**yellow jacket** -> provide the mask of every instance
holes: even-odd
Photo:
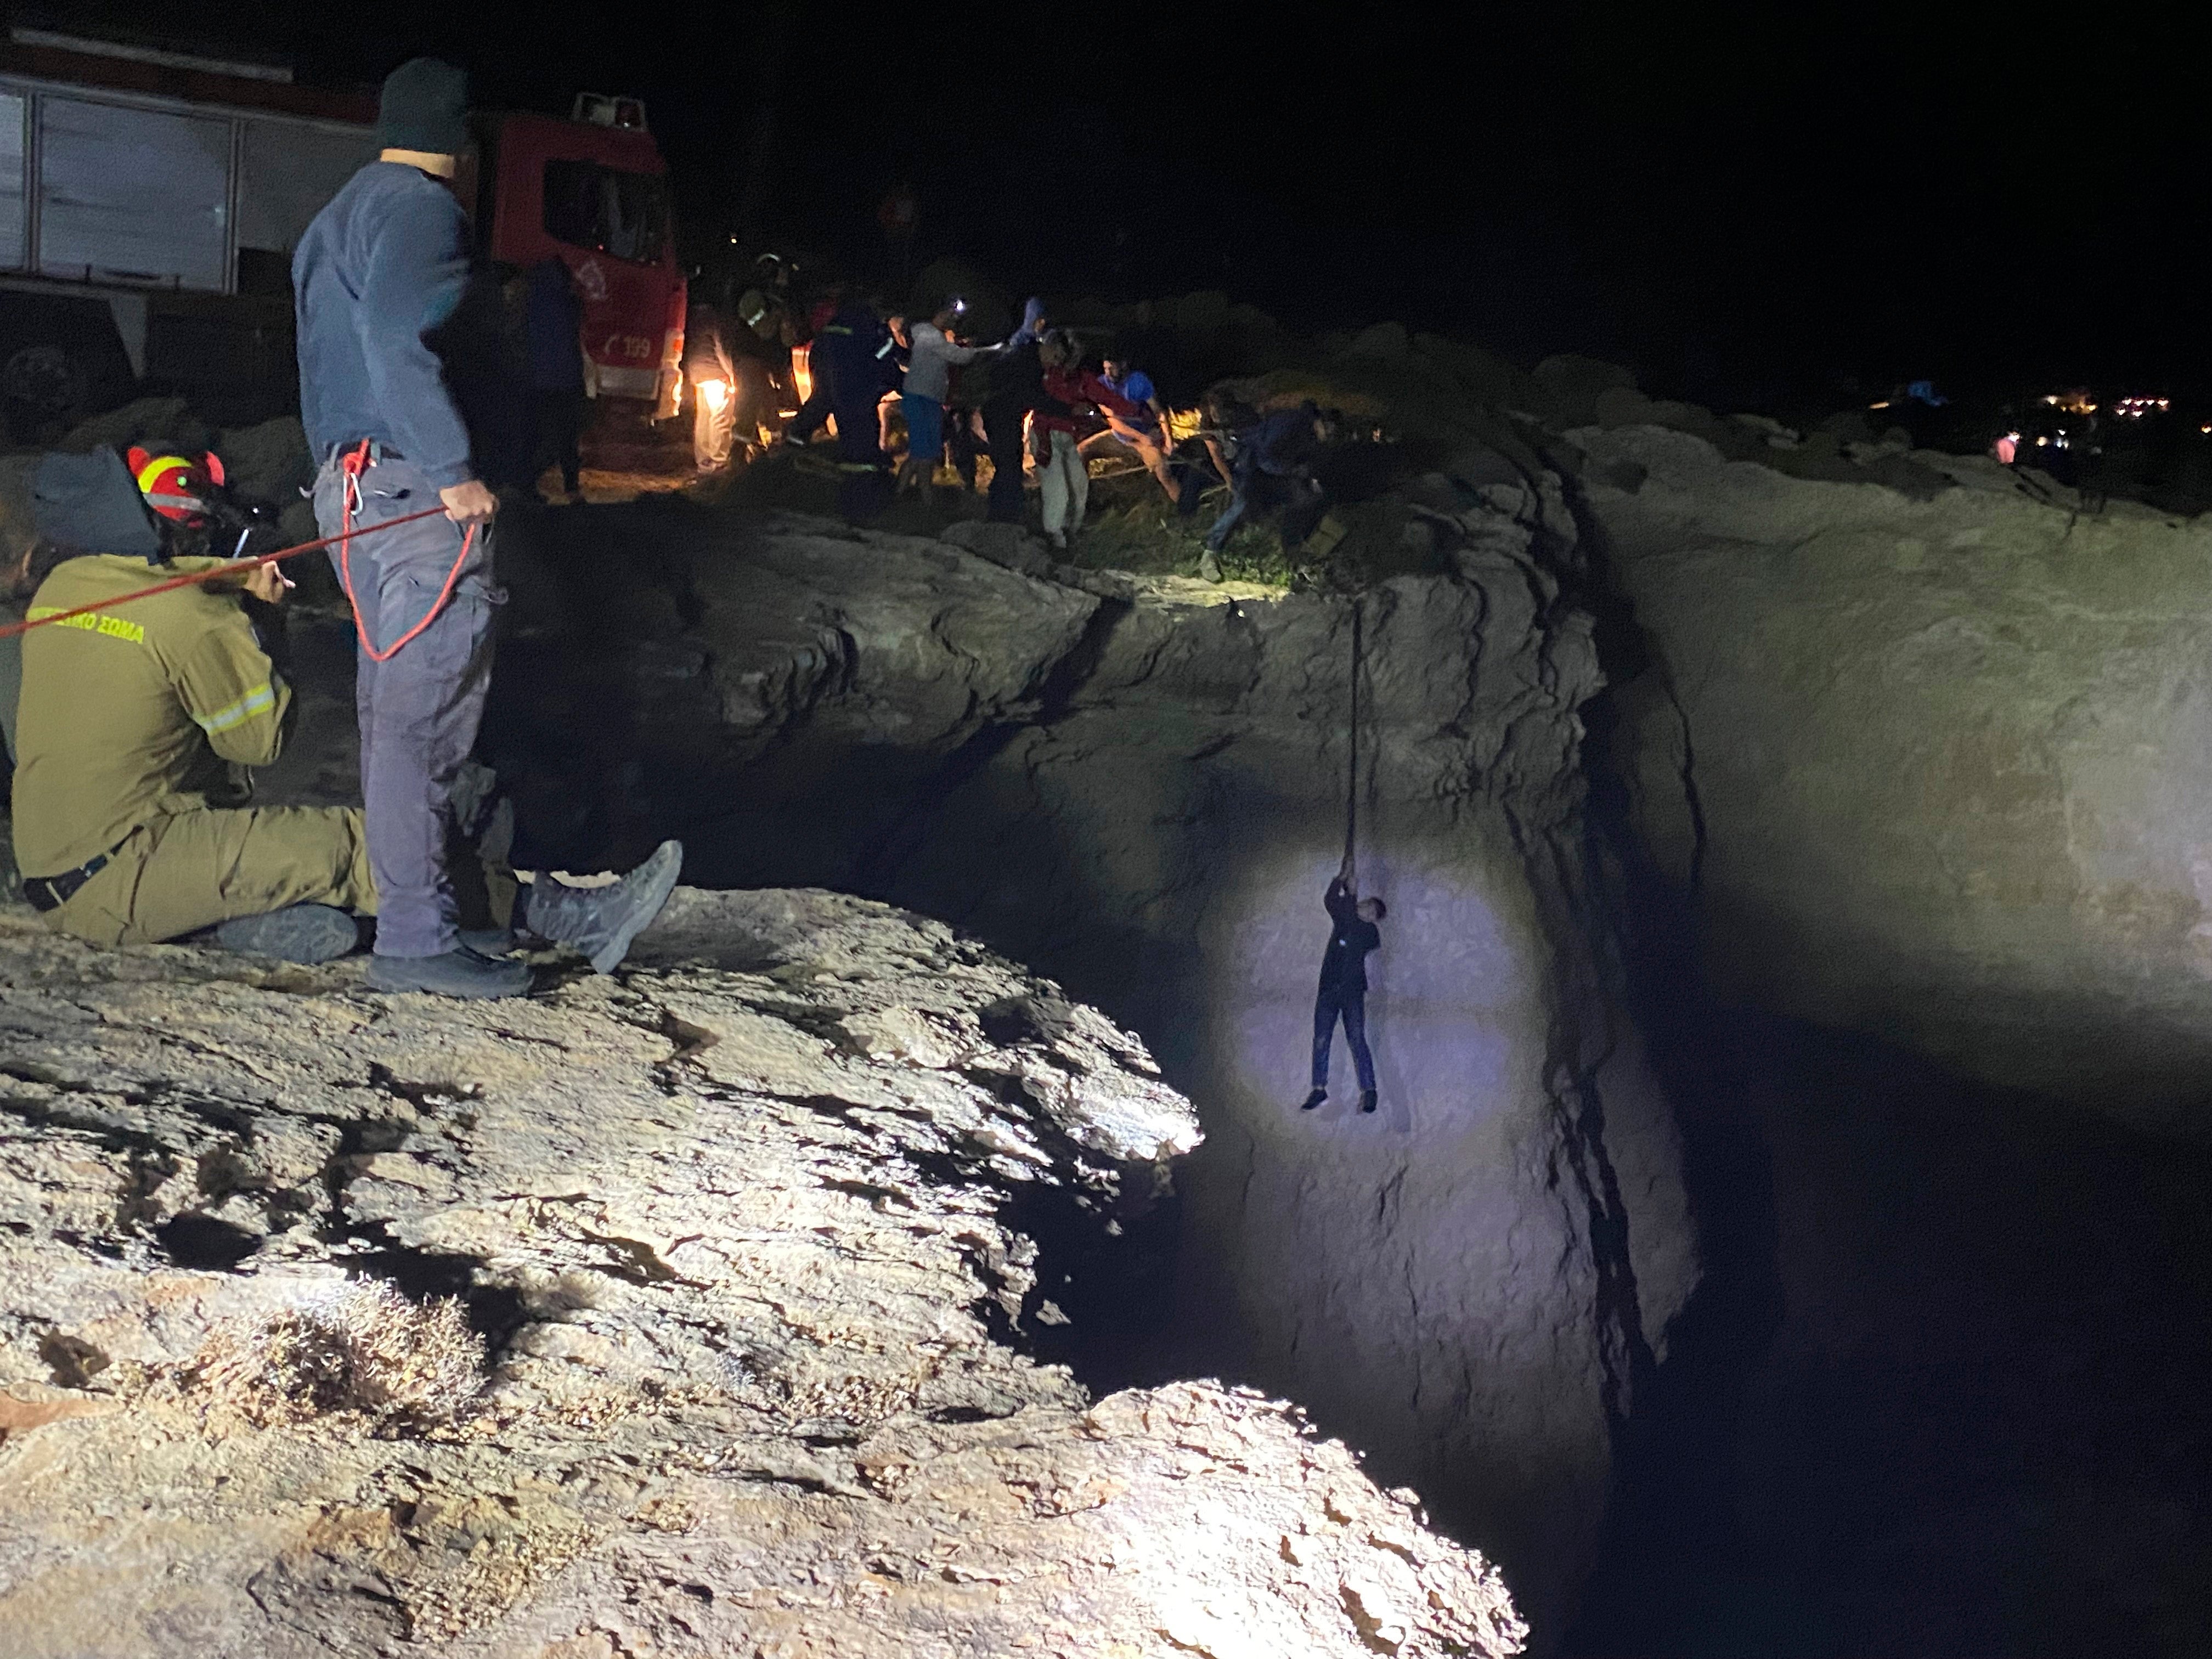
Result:
[[[136,827],[158,815],[204,807],[227,762],[249,767],[273,763],[282,750],[292,696],[259,644],[236,593],[192,586],[33,630],[23,637],[23,682],[18,715],[12,811],[18,866],[29,876],[58,875],[110,850]],[[182,558],[156,568],[140,558],[97,555],[65,561],[41,583],[27,614],[33,620],[224,561]]]

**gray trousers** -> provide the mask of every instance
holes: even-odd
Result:
[[[459,945],[455,900],[445,866],[453,781],[474,746],[493,665],[493,610],[506,596],[493,586],[491,531],[480,527],[450,599],[429,626],[386,662],[377,663],[357,644],[356,706],[368,857],[380,898],[376,952],[395,957],[443,954]],[[387,649],[431,611],[460,550],[462,531],[439,516],[357,540],[350,550],[351,586],[368,636],[380,651]],[[439,504],[438,493],[409,462],[387,459],[362,476],[356,529]],[[334,535],[343,528],[345,479],[335,460],[324,467],[315,485],[315,508],[322,533]]]

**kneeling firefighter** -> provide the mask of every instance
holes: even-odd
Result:
[[[27,897],[54,928],[104,945],[161,942],[210,927],[225,947],[298,962],[330,961],[357,945],[354,913],[374,915],[379,904],[360,808],[248,807],[250,769],[277,759],[293,720],[295,700],[262,644],[240,599],[279,603],[288,586],[276,567],[176,554],[118,454],[105,451],[42,458],[33,489],[46,573],[28,610],[13,797],[15,844]],[[615,885],[578,890],[542,880],[515,904],[514,929],[580,947],[606,972],[665,902],[680,867],[681,847],[672,842]],[[209,579],[74,617],[64,613],[120,599],[169,578],[204,572]],[[519,962],[499,982],[514,992],[528,988],[528,968]]]

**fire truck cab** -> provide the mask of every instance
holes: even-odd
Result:
[[[645,125],[644,106],[635,99],[580,94],[569,120],[524,112],[478,118],[477,221],[486,254],[501,265],[524,268],[556,258],[569,269],[583,297],[586,391],[592,396],[644,401],[657,419],[675,414],[680,393],[687,285],[677,260],[665,166]]]

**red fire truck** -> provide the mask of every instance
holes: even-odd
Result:
[[[0,413],[21,441],[128,397],[139,383],[280,397],[293,376],[289,254],[313,215],[376,150],[374,97],[296,86],[283,64],[15,27],[0,47]],[[555,257],[569,265],[585,297],[587,387],[595,396],[634,400],[655,417],[676,412],[686,287],[676,258],[665,169],[635,100],[584,95],[568,120],[526,112],[477,117],[481,155],[455,185],[474,212],[482,255],[516,269]]]
[[[551,257],[568,264],[584,298],[586,386],[592,396],[643,401],[656,418],[675,414],[680,392],[687,284],[677,261],[665,170],[637,100],[583,94],[568,121],[528,113],[480,117],[477,219],[485,253],[500,264],[526,267]]]

